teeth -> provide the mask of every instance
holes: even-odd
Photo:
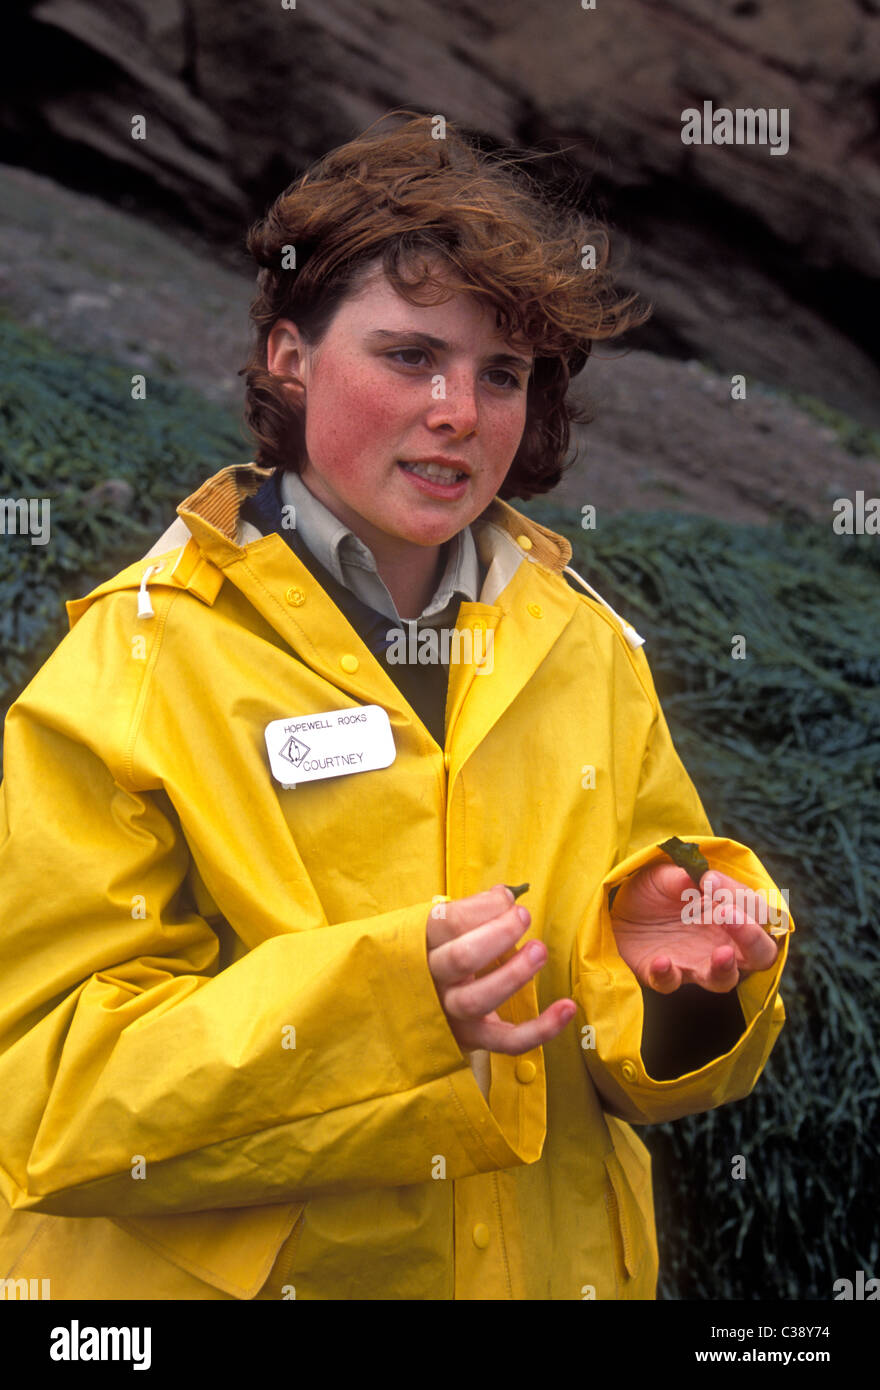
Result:
[[[412,472],[428,480],[439,481],[447,484],[458,480],[466,475],[450,467],[429,463],[403,463],[403,467],[408,471]]]

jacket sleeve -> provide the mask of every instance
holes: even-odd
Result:
[[[526,1106],[490,1109],[446,1021],[427,965],[426,924],[432,899],[361,919],[304,927],[293,892],[267,937],[222,969],[220,942],[186,885],[192,855],[165,791],[132,789],[113,729],[123,705],[110,672],[103,693],[72,633],[65,638],[7,715],[0,809],[0,1190],[12,1208],[69,1216],[160,1214],[306,1200],[317,1195],[426,1182],[441,1155],[449,1178],[534,1162],[544,1145],[546,1093],[542,1060]],[[512,1000],[514,1019],[538,1016],[534,986]],[[94,703],[94,719],[74,713]]]
[[[583,1060],[607,1110],[630,1123],[658,1123],[706,1110],[748,1095],[761,1073],[786,1017],[778,985],[788,952],[789,934],[776,938],[779,948],[776,962],[769,970],[752,973],[736,988],[743,1024],[733,1045],[698,1068],[660,1080],[649,1073],[643,1053],[644,1005],[641,983],[617,951],[609,909],[609,892],[629,876],[652,861],[669,862],[657,844],[673,836],[696,842],[710,865],[763,895],[771,908],[780,904],[779,889],[756,856],[745,845],[714,835],[695,788],[677,754],[643,652],[639,650],[631,657],[655,712],[643,754],[629,831],[622,854],[597,888],[576,936],[572,969],[573,996],[579,1008],[584,1041]],[[652,1026],[672,1018],[675,994],[650,1014]],[[730,1011],[722,996],[707,996],[718,1001],[729,1033]],[[708,1003],[701,1011],[706,1027],[712,1029],[712,1011]]]

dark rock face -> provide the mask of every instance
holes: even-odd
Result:
[[[0,102],[0,155],[129,205],[192,223],[217,244],[240,244],[246,223],[312,159],[395,107],[412,106],[531,148],[564,148],[584,172],[592,204],[628,235],[626,277],[655,303],[655,318],[638,336],[639,345],[683,357],[700,356],[727,370],[819,395],[880,425],[880,395],[873,325],[880,309],[880,143],[877,74],[880,68],[880,5],[871,0],[596,0],[595,10],[518,0],[487,8],[467,0],[323,0],[284,9],[281,0],[244,6],[222,0],[37,0],[13,26]],[[682,111],[708,101],[718,107],[788,111],[788,152],[774,155],[768,145],[683,144]],[[132,117],[144,116],[146,139],[132,138]]]

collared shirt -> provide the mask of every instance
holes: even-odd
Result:
[[[436,662],[408,654],[417,648],[409,641],[411,632],[421,627],[455,629],[462,600],[477,601],[486,577],[469,527],[455,536],[440,585],[419,619],[402,620],[383,581],[379,578],[372,552],[353,532],[309,492],[298,476],[277,471],[241,506],[240,519],[253,523],[262,534],[277,532],[335,602],[372,653],[379,660],[440,747],[444,747],[448,669],[443,642],[439,643]],[[284,510],[289,506],[296,508],[292,515]],[[400,645],[408,655],[400,657]]]
[[[286,470],[281,476],[280,491],[283,506],[292,506],[295,528],[308,548],[330,574],[376,611],[385,615],[401,627],[404,622],[386,585],[379,574],[373,552],[356,534],[313,494],[298,474]],[[417,620],[418,624],[431,626],[454,625],[455,619],[451,615],[456,594],[472,602],[478,600],[483,578],[476,545],[469,525],[449,540],[445,568],[435,593]]]

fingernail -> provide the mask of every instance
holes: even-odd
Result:
[[[530,914],[526,908],[519,906],[517,910],[521,922],[526,926],[530,921]]]
[[[544,948],[540,942],[532,941],[527,948],[528,956],[531,962],[536,963],[543,960],[545,955]]]

